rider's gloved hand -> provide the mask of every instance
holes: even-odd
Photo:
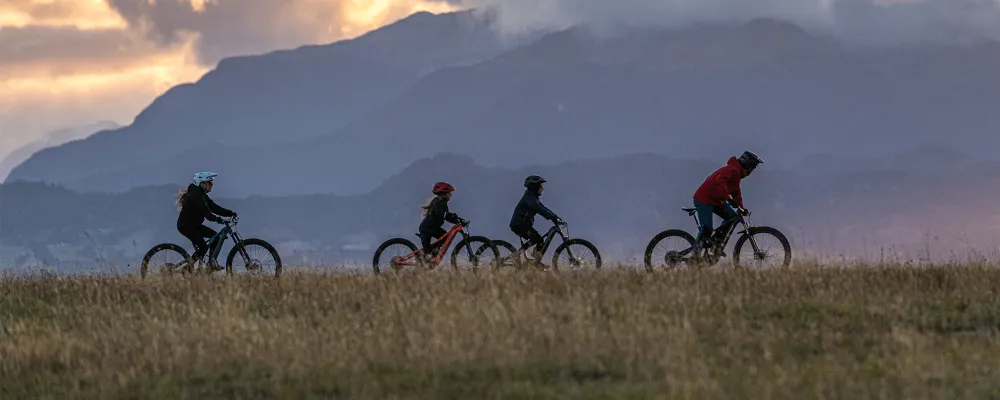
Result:
[[[741,210],[741,214],[744,216],[750,216],[751,214],[751,213],[748,209],[742,208]]]
[[[565,223],[565,221],[558,217],[556,217],[553,219],[553,223],[559,225],[561,225]]]
[[[459,217],[458,219],[460,224],[464,226],[465,226],[469,225],[470,221],[466,219]]]

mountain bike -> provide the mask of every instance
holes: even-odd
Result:
[[[477,269],[481,266],[494,266],[497,259],[497,250],[491,240],[481,236],[471,236],[468,231],[469,220],[462,220],[459,224],[455,224],[446,234],[432,243],[433,256],[426,260],[422,249],[418,248],[413,242],[404,238],[393,238],[382,243],[375,252],[373,259],[373,269],[376,274],[389,271],[400,271],[408,267],[415,267],[421,269],[432,269],[443,260],[453,241],[459,234],[463,238],[457,243],[455,251],[451,255],[452,269]]]
[[[563,243],[556,248],[552,259],[552,267],[554,271],[563,268],[583,269],[588,268],[600,268],[602,263],[600,254],[596,247],[588,241],[582,239],[572,238],[568,235],[568,224],[561,222],[555,224],[542,236],[543,240],[540,254],[545,254],[557,235],[562,239]],[[501,254],[497,263],[499,268],[512,266],[519,269],[523,267],[522,254],[526,252],[529,247],[524,239],[520,237],[521,245],[517,250],[511,243],[501,240],[494,241]],[[533,260],[536,267],[544,269],[544,265],[538,260]]]
[[[791,250],[789,242],[785,236],[775,228],[760,226],[751,226],[746,210],[738,209],[737,215],[723,222],[708,241],[708,245],[697,243],[695,237],[682,230],[667,230],[655,236],[646,248],[644,260],[647,271],[654,272],[657,267],[672,269],[684,265],[699,267],[716,265],[726,255],[724,250],[738,227],[742,227],[733,252],[733,261],[736,268],[749,267],[763,268],[779,266],[788,267],[791,262]],[[696,226],[700,226],[695,208],[681,208],[695,219]],[[774,264],[764,265],[770,261]]]
[[[200,260],[192,260],[186,250],[180,246],[172,243],[163,243],[155,246],[146,253],[141,265],[141,275],[143,279],[151,273],[156,272],[163,274],[177,274],[212,273],[216,271],[211,268],[194,268],[195,263],[201,261],[203,265],[218,265],[217,258],[221,252],[223,244],[227,238],[231,238],[235,244],[229,253],[226,262],[225,270],[230,276],[237,272],[245,272],[252,275],[272,275],[276,278],[280,277],[282,270],[281,260],[275,248],[264,240],[255,238],[243,239],[236,229],[239,220],[234,217],[224,221],[224,227],[208,241],[211,251],[202,256]],[[207,257],[208,264],[204,262]]]

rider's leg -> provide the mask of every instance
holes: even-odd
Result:
[[[715,207],[694,201],[694,203],[699,223],[699,230],[697,238],[697,243],[701,243],[705,239],[711,238],[713,230],[713,216],[715,209]]]
[[[435,229],[421,229],[420,232],[421,242],[424,255],[426,259],[432,258],[434,256],[433,252],[437,246],[432,246],[432,241],[441,237],[448,232],[439,227]]]
[[[528,227],[526,231],[527,236],[529,245],[534,244],[535,246],[532,252],[532,257],[536,260],[540,260],[543,255],[542,253],[543,239],[539,232],[532,227]]]
[[[539,258],[538,253],[539,255],[543,241],[543,240],[539,232],[532,227],[517,227],[512,229],[512,231],[521,238],[525,240],[525,243],[519,249],[523,251],[534,245],[533,254],[534,258]]]
[[[723,234],[725,231],[726,233],[734,221],[731,220],[738,215],[736,211],[730,204],[726,203],[721,207],[714,207],[713,212],[721,218],[723,222],[720,226],[718,230],[719,234]]]
[[[214,235],[215,233],[213,229],[203,226],[195,228],[179,230],[181,234],[190,240],[194,246],[195,250],[191,257],[193,260],[197,260],[203,257],[209,250],[209,246],[205,239]],[[212,234],[205,236],[209,231]]]

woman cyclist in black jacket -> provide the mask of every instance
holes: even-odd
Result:
[[[209,247],[205,239],[215,236],[217,232],[203,224],[206,219],[220,224],[226,221],[219,217],[236,217],[236,213],[218,205],[208,196],[214,185],[214,180],[217,174],[209,172],[200,172],[194,175],[193,183],[179,193],[177,205],[180,210],[177,222],[177,228],[179,232],[191,241],[195,248],[191,261],[199,260],[209,251]],[[221,269],[216,260],[211,259],[209,267],[215,270]]]

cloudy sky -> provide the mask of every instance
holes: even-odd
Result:
[[[81,126],[105,119],[126,124],[154,98],[173,85],[194,81],[225,56],[257,53],[315,43],[325,43],[360,34],[419,10],[443,12],[455,7],[442,0],[0,0],[0,159],[12,150],[48,132],[64,127]]]
[[[541,25],[556,27],[581,22],[616,24],[667,24],[698,20],[746,18],[765,16],[784,18],[854,40],[879,43],[910,40],[980,38],[1000,39],[1000,0],[0,0],[0,156],[57,128],[80,126],[107,119],[125,125],[158,94],[179,83],[194,81],[225,56],[257,53],[315,43],[325,43],[358,35],[419,10],[442,12],[464,7],[498,6],[501,26],[512,30]]]

